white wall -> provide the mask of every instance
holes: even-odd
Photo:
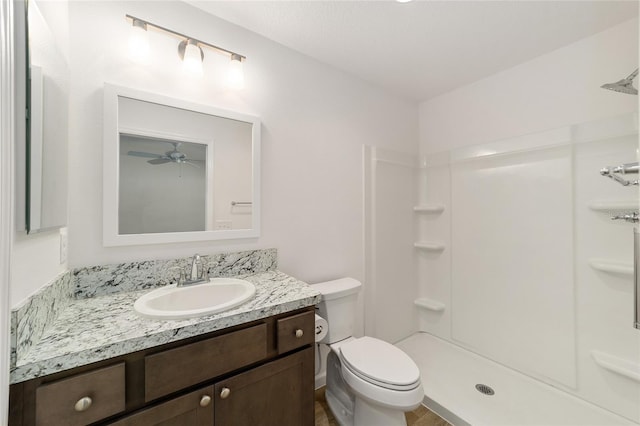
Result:
[[[638,98],[600,89],[601,84],[617,81],[625,77],[638,67],[638,19],[636,18],[605,31],[535,59],[420,104],[420,147],[422,155],[551,129],[570,124],[586,122],[637,110]]]
[[[61,231],[56,230],[39,234],[27,235],[24,231],[15,233],[12,250],[11,285],[10,284],[11,306],[14,307],[66,270],[66,263],[60,263],[60,232],[67,232],[65,228]]]
[[[417,105],[388,95],[365,83],[252,33],[179,2],[72,2],[70,6],[72,83],[70,141],[70,210],[69,241],[71,266],[93,265],[138,259],[170,257],[242,249],[278,247],[280,269],[299,278],[312,282],[349,275],[362,279],[363,269],[362,228],[362,145],[367,144],[412,153],[417,153],[418,125]],[[107,248],[102,247],[102,88],[104,81],[260,116],[262,121],[262,236],[254,240]],[[134,65],[126,56],[129,27],[124,18],[125,12],[246,55],[245,71],[246,89],[241,93],[229,93],[222,84],[228,59],[205,49],[205,78],[199,82],[184,78],[176,51],[177,40],[155,33],[149,34],[154,56],[150,65]]]

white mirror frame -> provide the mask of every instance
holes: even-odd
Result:
[[[261,123],[258,117],[182,100],[105,83],[104,90],[103,156],[103,245],[107,247],[120,246],[171,243],[249,238],[256,238],[260,236],[260,135]],[[124,97],[220,117],[227,118],[252,124],[252,225],[250,229],[198,231],[192,232],[176,232],[141,234],[118,234],[119,200],[118,192],[119,184],[119,152],[118,97]]]

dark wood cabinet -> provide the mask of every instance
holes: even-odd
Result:
[[[142,425],[165,426],[212,426],[214,422],[213,386],[209,386],[198,390],[175,398],[168,401],[143,410],[116,421],[110,424],[116,426],[138,426]]]
[[[196,337],[16,384],[10,387],[10,426],[111,424],[121,426],[171,425],[190,426],[232,426],[236,425],[269,426],[311,426],[314,422],[314,309],[310,307]]]
[[[55,426],[64,425],[71,426],[88,424],[121,412],[125,411],[125,366],[122,362],[114,365],[79,374],[47,384],[39,386],[36,390],[36,424],[44,426]]]
[[[215,425],[291,426],[314,425],[314,395],[308,389],[313,389],[314,361],[313,348],[309,348],[216,383],[215,388]]]
[[[148,402],[176,391],[221,375],[265,359],[267,355],[267,324],[259,324],[241,330],[154,354],[145,357],[145,401]]]

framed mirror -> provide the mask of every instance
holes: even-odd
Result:
[[[257,117],[108,84],[104,87],[104,155],[103,240],[105,246],[114,246],[246,238],[259,237],[260,230],[260,122]]]

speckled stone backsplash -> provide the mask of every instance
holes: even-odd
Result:
[[[52,323],[59,313],[68,306],[73,294],[72,280],[70,272],[66,271],[58,276],[43,287],[11,312],[11,366],[15,365],[17,358],[22,358],[31,348],[33,344],[39,340],[48,324]]]
[[[168,260],[154,260],[80,268],[73,270],[75,288],[74,293],[75,298],[84,298],[129,291],[149,289],[175,283],[179,276],[179,268],[190,269],[192,257]],[[266,249],[201,256],[202,264],[209,269],[209,277],[216,277],[265,272],[275,270],[277,266],[277,249]]]
[[[190,267],[192,258],[181,258],[170,260],[155,260],[79,268],[61,274],[16,308],[11,309],[11,356],[10,360],[12,368],[16,365],[17,360],[24,358],[34,344],[39,341],[44,331],[73,300],[117,293],[148,289],[175,283],[180,274],[176,267]],[[253,274],[277,270],[277,249],[265,249],[248,251],[201,256],[202,264],[209,269],[209,277],[231,276],[245,274]]]

